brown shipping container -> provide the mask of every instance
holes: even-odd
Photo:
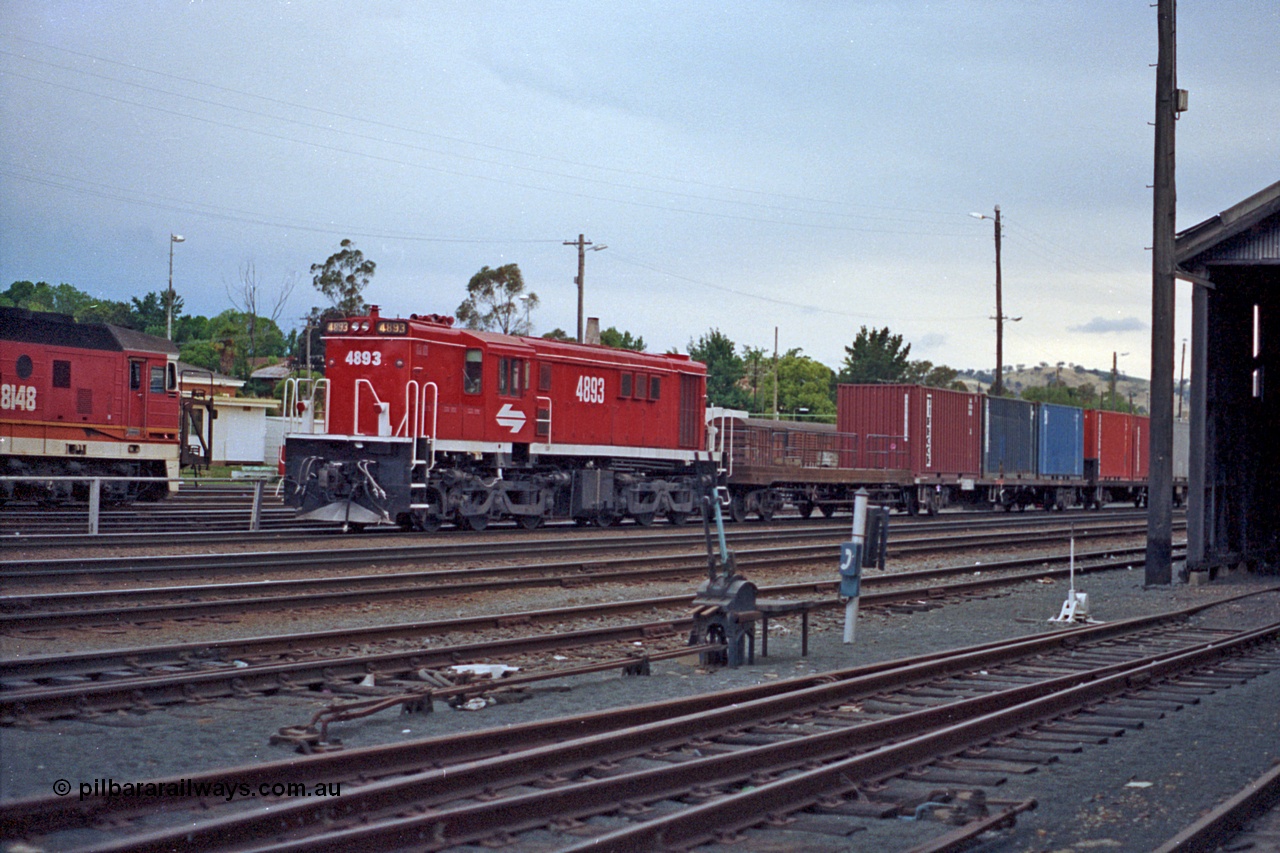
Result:
[[[839,385],[837,392],[837,429],[839,433],[856,435],[855,467],[873,469],[906,469],[916,478],[943,479],[978,478],[981,462],[981,395],[913,385]]]
[[[1098,459],[1098,475],[1101,480],[1134,481],[1134,416],[1127,413],[1095,410],[1086,410],[1084,427],[1085,459]]]

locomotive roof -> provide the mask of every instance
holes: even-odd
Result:
[[[662,369],[701,373],[702,364],[683,354],[657,354],[611,347],[599,344],[583,344],[538,337],[514,336],[493,332],[462,328],[446,323],[437,315],[414,315],[407,319],[410,323],[432,334],[452,334],[462,337],[469,337],[490,346],[527,349],[539,354],[581,358],[586,357],[648,369]],[[370,313],[369,320],[390,319]]]
[[[79,323],[68,315],[50,312],[38,312],[18,308],[0,307],[0,340],[83,349],[113,351],[137,351],[167,354],[178,354],[178,347],[168,340],[133,330],[104,323]]]

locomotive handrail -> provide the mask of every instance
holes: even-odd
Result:
[[[434,444],[438,422],[438,386],[433,381],[420,385],[417,380],[409,380],[405,388],[405,415],[396,431],[397,436],[402,433],[412,441],[411,464],[414,468],[421,463],[427,463],[426,473],[432,471],[435,465]],[[433,445],[429,460],[419,458],[417,446],[418,438],[428,437]],[[432,401],[431,405],[432,417],[431,429],[429,433],[424,432],[425,424],[426,394],[429,387],[432,392]],[[425,482],[419,485],[425,487]]]
[[[535,396],[535,405],[542,401],[546,401],[546,419],[541,417],[542,408],[535,408],[535,435],[537,434],[539,425],[545,424],[546,428],[545,443],[549,445],[552,443],[552,401],[550,397],[544,396]]]
[[[327,378],[291,377],[286,380],[282,403],[286,420],[286,434],[298,431],[294,428],[300,426],[308,434],[315,434],[315,396],[322,387],[325,392],[325,407],[326,425],[328,420],[330,383]],[[309,386],[306,402],[302,400],[304,382]],[[300,412],[299,406],[303,407]]]
[[[354,390],[353,420],[352,435],[361,435],[359,430],[360,412],[360,390],[362,385],[367,385],[374,399],[375,405],[379,411],[375,436],[391,435],[389,412],[389,404],[381,401],[371,382],[364,378],[358,378],[355,383]]]

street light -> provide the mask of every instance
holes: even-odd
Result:
[[[173,244],[184,242],[185,238],[181,235],[171,234],[170,240],[169,263],[169,280],[166,303],[166,334],[168,339],[172,341],[172,321],[174,296],[173,283]]]
[[[1001,246],[1001,212],[998,204],[994,208],[994,218],[981,213],[972,212],[968,215],[978,219],[992,219],[994,223],[994,231],[996,276],[995,280],[996,294],[996,314],[992,319],[996,319],[996,366],[995,377],[991,387],[991,394],[998,395],[1003,394],[1003,320],[1008,319],[1012,322],[1020,321],[1022,317],[1004,317],[1002,307]]]
[[[522,294],[516,298],[524,303],[525,320],[526,324],[523,333],[526,335],[531,335],[530,316],[530,310],[531,294]]]

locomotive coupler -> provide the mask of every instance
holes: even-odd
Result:
[[[711,494],[703,497],[703,516],[708,554],[708,579],[699,588],[694,600],[693,625],[689,640],[689,645],[722,644],[723,650],[701,653],[701,663],[735,666],[754,662],[755,621],[762,615],[756,610],[756,586],[736,571],[733,554],[727,547],[720,504]],[[711,533],[711,518],[714,513],[719,549],[715,548]]]

